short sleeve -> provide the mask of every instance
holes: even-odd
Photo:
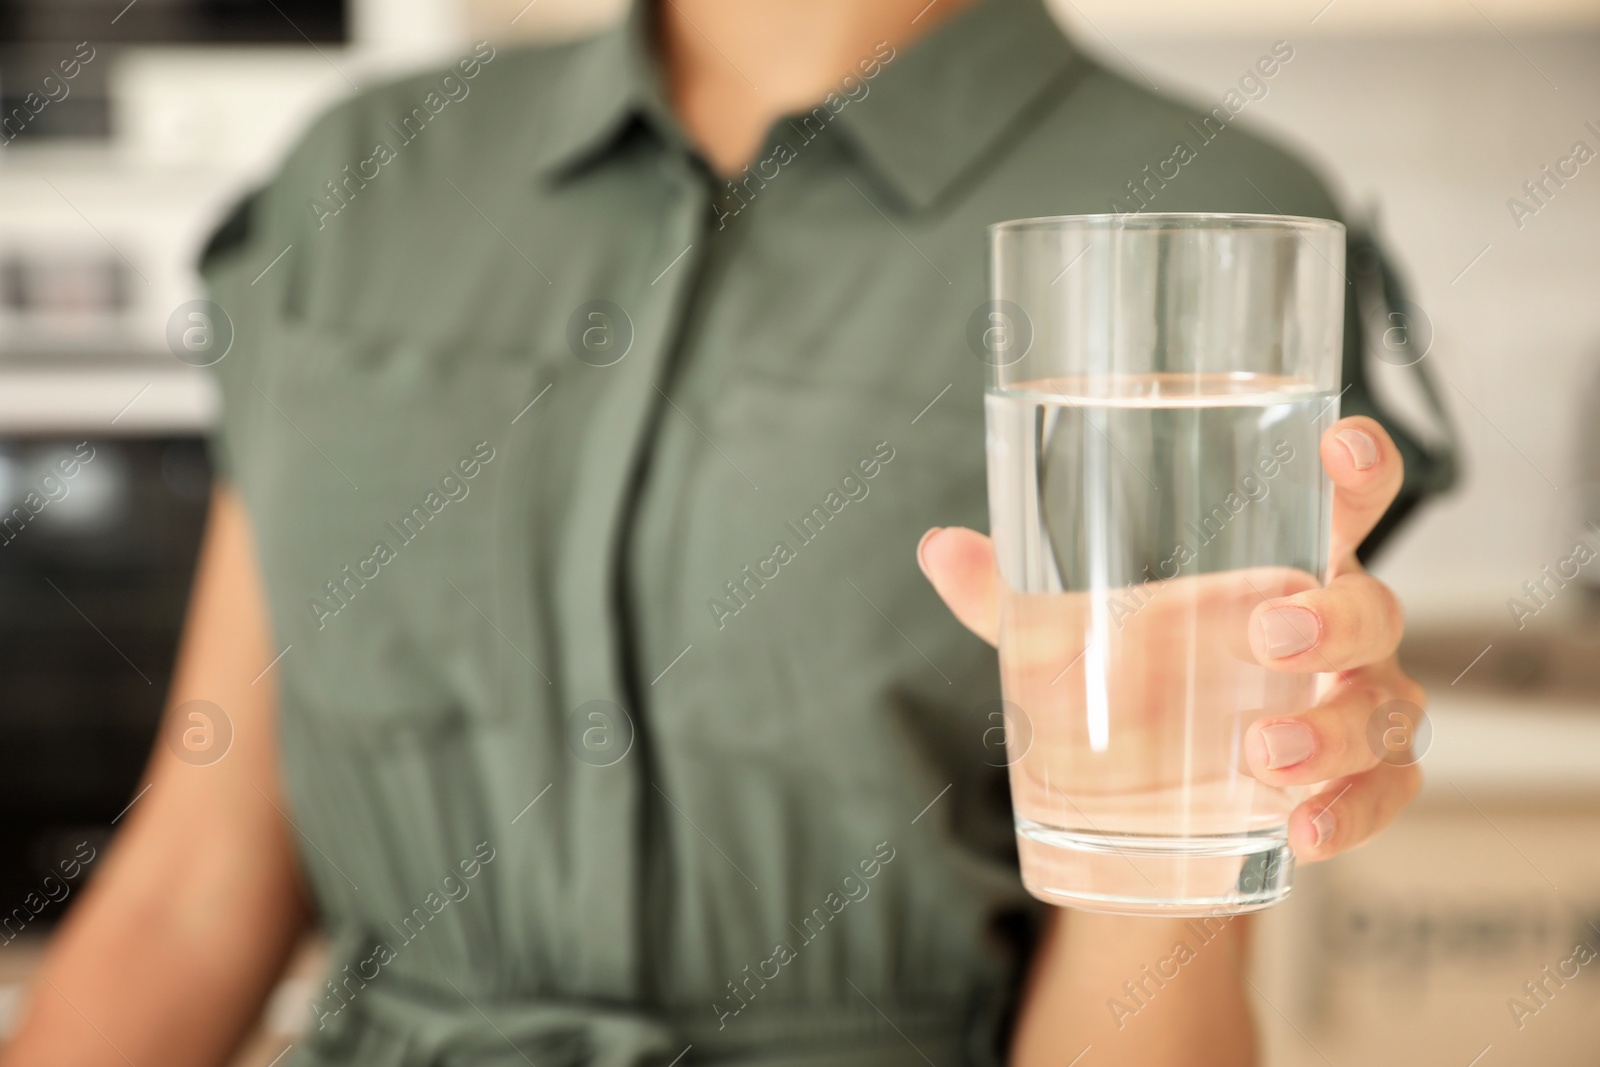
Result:
[[[237,483],[245,474],[242,464],[250,452],[254,426],[266,404],[257,384],[269,335],[291,309],[312,232],[300,216],[310,217],[303,203],[295,212],[295,156],[291,158],[270,182],[243,197],[213,232],[201,253],[198,267],[218,328],[231,331],[231,341],[222,357],[208,368],[220,388],[221,412],[210,437],[211,460],[219,479]]]

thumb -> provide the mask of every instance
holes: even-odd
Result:
[[[945,604],[962,624],[991,645],[997,641],[997,612],[995,560],[992,542],[988,536],[962,527],[936,527],[926,532],[917,546],[918,564]]]

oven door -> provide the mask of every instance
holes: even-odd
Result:
[[[197,436],[90,437],[61,434],[0,437],[0,901],[19,904],[0,919],[0,939],[38,934],[57,921],[103,848],[114,823],[136,794],[165,698],[202,530],[211,477],[203,441]]]

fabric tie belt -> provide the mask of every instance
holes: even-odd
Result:
[[[575,1001],[508,1002],[461,994],[460,988],[371,983],[323,1033],[313,1032],[299,1049],[293,1067],[330,1065],[369,1067],[686,1067],[695,1062],[748,1063],[771,1067],[923,1067],[930,1061],[948,1067],[973,1061],[961,1037],[961,1013],[946,1007],[895,1011],[893,1023],[869,1005],[830,1008],[798,1007],[732,1019],[720,1027],[708,1009],[705,1020],[662,1021],[635,1010]]]

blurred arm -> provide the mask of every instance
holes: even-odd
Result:
[[[21,1029],[0,1060],[4,1067],[124,1067],[128,1062],[176,1067],[222,1063],[252,1024],[307,919],[308,910],[289,831],[283,823],[276,742],[274,671],[251,683],[274,657],[251,531],[241,502],[224,486],[214,496],[168,709],[198,698],[222,707],[234,727],[228,752],[211,765],[194,766],[179,759],[167,745],[169,721],[148,765],[149,790],[135,803],[79,901],[56,934],[33,986]]]
[[[1249,1067],[1257,1062],[1255,1033],[1244,995],[1249,917],[1186,920],[1115,916],[1053,908],[1032,968],[1013,1038],[1011,1067],[1064,1067],[1090,1047],[1082,1066],[1127,1064],[1139,1067]]]

